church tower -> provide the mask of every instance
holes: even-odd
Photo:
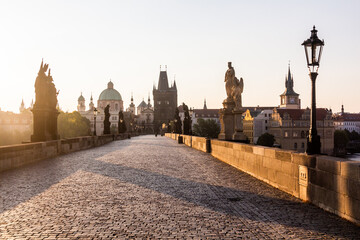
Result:
[[[23,98],[19,109],[20,113],[22,113],[25,109],[25,105],[23,100]]]
[[[206,110],[207,109],[206,100],[205,98],[204,100],[204,104],[203,109]]]
[[[288,69],[288,74],[285,78],[285,89],[284,93],[280,95],[280,108],[287,109],[300,109],[301,107],[299,96],[293,89],[294,82],[293,81],[293,77],[290,70],[290,63]]]
[[[77,110],[80,112],[84,112],[85,110],[85,99],[82,95],[82,92],[80,96],[78,99],[78,103]]]
[[[157,89],[154,85],[153,93],[154,105],[154,122],[157,128],[160,128],[164,123],[167,124],[173,119],[175,112],[176,107],[177,109],[177,89],[175,79],[173,85],[169,88],[167,72],[167,68],[165,65],[165,71],[162,71],[160,65],[160,71],[158,85]]]
[[[132,114],[135,114],[135,105],[133,99],[133,93],[131,96],[131,102],[128,109]]]
[[[89,104],[89,109],[92,110],[94,109],[93,97],[91,93],[90,103]]]

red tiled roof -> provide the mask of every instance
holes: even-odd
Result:
[[[344,113],[343,114],[336,116],[335,119],[337,121],[360,121],[360,114]]]
[[[289,114],[291,119],[294,120],[300,120],[302,116],[307,109],[277,109],[277,111],[280,115],[281,118],[283,118],[285,113],[287,113]],[[328,112],[329,111],[323,108],[317,108],[316,111],[316,120],[324,120]],[[307,111],[311,111],[310,109]]]

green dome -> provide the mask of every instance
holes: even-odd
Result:
[[[99,100],[109,100],[122,101],[122,98],[119,92],[113,88],[113,83],[110,81],[108,84],[108,88],[102,91],[99,97]]]

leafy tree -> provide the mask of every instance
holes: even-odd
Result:
[[[184,118],[183,125],[184,123],[183,130],[183,134],[188,135],[192,134],[191,133],[191,117],[189,113],[189,109],[187,105],[184,103],[183,102]]]
[[[198,121],[197,122],[193,127],[193,134],[197,136],[213,138],[217,138],[220,132],[220,128],[214,119],[209,119],[205,120],[201,118],[200,118],[196,120]]]
[[[275,139],[274,135],[267,133],[262,134],[258,139],[257,144],[258,145],[272,147],[275,141]]]
[[[348,133],[346,131],[348,130],[335,130],[334,135],[334,147],[335,153],[343,151],[346,147],[346,146],[349,141]]]
[[[175,127],[174,133],[181,134],[182,132],[182,127],[181,118],[180,120],[179,112],[178,108],[176,108],[174,117]]]
[[[61,112],[58,117],[58,134],[59,132],[61,138],[70,138],[82,136],[89,136],[91,132],[90,123],[90,121],[86,118],[81,116],[79,112],[75,111],[71,113],[67,113]]]

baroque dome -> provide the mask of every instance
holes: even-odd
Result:
[[[119,92],[113,88],[114,84],[110,81],[108,84],[108,88],[102,91],[100,95],[99,96],[99,100],[109,100],[122,101],[122,98]]]
[[[78,99],[78,101],[85,101],[85,99],[82,94],[82,92]]]

